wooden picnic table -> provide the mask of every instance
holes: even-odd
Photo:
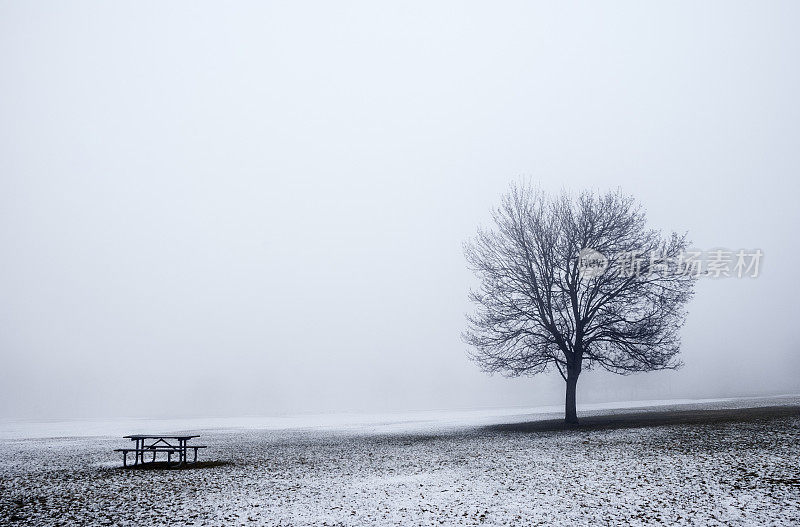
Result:
[[[136,443],[134,448],[123,448],[114,450],[123,454],[123,465],[127,467],[127,457],[128,453],[133,452],[135,456],[134,465],[141,463],[145,463],[144,457],[145,453],[152,453],[152,458],[151,462],[156,462],[156,453],[161,452],[167,453],[168,463],[172,462],[171,458],[173,454],[178,454],[177,466],[187,462],[187,453],[190,448],[194,451],[193,462],[197,462],[197,450],[207,447],[204,445],[187,445],[188,441],[201,436],[197,435],[174,435],[152,434],[134,434],[123,437]]]

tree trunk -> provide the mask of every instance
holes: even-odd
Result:
[[[573,372],[569,372],[567,377],[566,384],[565,424],[577,425],[578,421],[576,409],[576,389],[578,377],[578,374]]]

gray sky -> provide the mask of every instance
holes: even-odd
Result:
[[[797,240],[800,155],[800,4],[793,2],[532,3],[400,2],[141,3],[12,1],[0,6],[0,416],[232,415],[311,411],[367,411],[561,403],[564,383],[556,375],[512,380],[484,375],[467,359],[461,338],[471,278],[460,245],[482,223],[510,181],[525,176],[549,190],[620,187],[640,198],[656,227],[688,231],[697,248],[761,248],[765,254],[761,278],[700,282],[684,332],[683,371],[625,377],[588,373],[579,382],[579,402],[800,392],[800,362],[796,324],[800,254]]]

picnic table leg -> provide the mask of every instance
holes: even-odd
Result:
[[[123,466],[126,467],[127,465],[127,451],[123,451]]]
[[[171,451],[167,451],[168,457],[168,464],[171,464],[171,456],[172,452]]]
[[[155,463],[156,459],[156,451],[154,450],[153,449],[152,462]]]
[[[135,458],[134,465],[138,465],[139,459],[139,439],[136,439],[135,442]]]
[[[198,448],[195,447],[194,450],[194,457],[193,462],[196,463],[197,461],[197,456]]]

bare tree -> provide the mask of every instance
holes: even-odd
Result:
[[[554,366],[566,382],[565,422],[577,425],[576,386],[581,370],[598,366],[619,374],[678,368],[679,330],[686,318],[685,305],[692,295],[696,278],[682,258],[688,243],[685,236],[672,233],[669,237],[647,227],[645,215],[634,199],[619,192],[549,195],[528,186],[513,185],[493,214],[494,229],[479,229],[477,236],[465,244],[465,254],[481,285],[469,295],[476,306],[463,337],[471,345],[470,356],[485,372],[499,372],[507,376],[534,375]]]

